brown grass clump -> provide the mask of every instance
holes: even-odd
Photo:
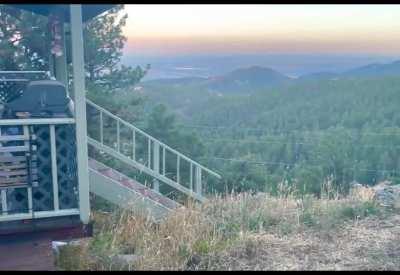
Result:
[[[253,195],[245,193],[214,197],[204,204],[191,204],[174,212],[159,224],[155,225],[146,216],[126,210],[107,214],[95,213],[95,237],[87,244],[80,247],[77,263],[68,263],[59,268],[68,269],[114,270],[124,269],[133,270],[245,270],[300,270],[385,269],[399,269],[400,244],[399,217],[396,213],[386,213],[378,207],[367,192],[360,190],[343,199],[330,194],[318,199],[312,196],[298,198],[287,192],[279,197],[274,197],[264,193]],[[138,257],[125,265],[116,260],[116,256],[121,254],[134,254]]]

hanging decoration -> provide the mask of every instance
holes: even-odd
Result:
[[[62,26],[62,22],[58,16],[54,14],[53,14],[49,16],[49,23],[52,40],[51,43],[51,53],[55,55],[57,57],[59,57],[63,55],[62,46]]]

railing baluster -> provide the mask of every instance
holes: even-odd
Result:
[[[132,159],[135,160],[136,160],[136,134],[134,129],[133,128],[132,135]]]
[[[193,164],[194,163],[190,162],[190,190],[194,191],[193,190]]]
[[[181,156],[177,155],[177,183],[181,182],[180,181],[180,157]]]
[[[163,162],[162,160],[163,166],[163,174],[165,177],[166,171],[166,149],[164,145],[163,148]]]
[[[28,212],[31,214],[33,214],[33,204],[32,191],[32,187],[27,187],[27,192],[28,208]],[[23,143],[27,146],[29,146],[29,137],[30,139],[29,132],[29,127],[28,125],[24,125],[23,128],[23,132],[26,139],[27,140]],[[28,169],[31,169],[30,165],[29,164]],[[32,157],[31,154],[30,157]],[[32,180],[31,178],[30,180]],[[51,145],[52,147],[52,144]],[[58,194],[58,191],[57,192]]]
[[[8,215],[7,197],[7,194],[5,189],[2,189],[1,192],[1,197],[2,209],[3,215]]]
[[[155,172],[159,174],[159,143],[155,141],[153,143],[153,168]],[[159,192],[159,182],[158,180],[154,178],[153,181],[153,189],[158,192]]]
[[[56,142],[55,125],[49,125],[50,129],[50,134],[51,164],[52,181],[53,185],[53,199],[54,209],[55,211],[59,210],[59,206],[58,187],[58,182],[57,159]]]
[[[30,187],[27,188],[28,202],[28,210],[30,214],[33,214],[33,203],[32,192],[32,188]]]
[[[195,170],[196,177],[195,180],[196,180],[195,191],[198,195],[201,195],[202,193],[202,182],[201,178],[202,176],[201,169],[202,171],[201,167],[197,166],[196,165]]]
[[[103,113],[100,109],[100,143],[103,144],[104,144],[103,139]]]
[[[151,140],[152,139],[148,138],[148,168],[152,169],[151,168]]]
[[[120,124],[118,119],[117,122],[117,151],[120,152]]]

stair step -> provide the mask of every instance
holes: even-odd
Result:
[[[128,177],[117,171],[93,159],[89,159],[89,166],[104,176],[109,178],[118,182],[122,185],[131,189],[140,194],[144,197],[146,197],[156,202],[161,204],[170,209],[177,208],[179,204],[172,200],[146,186],[145,186],[133,179]]]

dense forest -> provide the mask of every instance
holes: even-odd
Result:
[[[384,76],[375,77],[349,77],[341,79],[313,79],[292,84],[260,89],[249,94],[229,93],[229,90],[219,93],[203,89],[192,81],[160,81],[163,85],[154,81],[149,84],[144,83],[144,92],[150,104],[166,103],[179,119],[179,127],[185,131],[196,133],[205,149],[199,160],[203,163],[220,171],[224,177],[224,185],[213,186],[217,191],[232,190],[241,191],[246,190],[269,191],[275,192],[281,183],[291,185],[302,193],[320,193],[323,182],[332,181],[339,192],[346,192],[352,181],[370,185],[386,179],[397,182],[400,163],[398,152],[400,148],[400,114],[396,111],[400,101],[400,79],[395,76]]]

